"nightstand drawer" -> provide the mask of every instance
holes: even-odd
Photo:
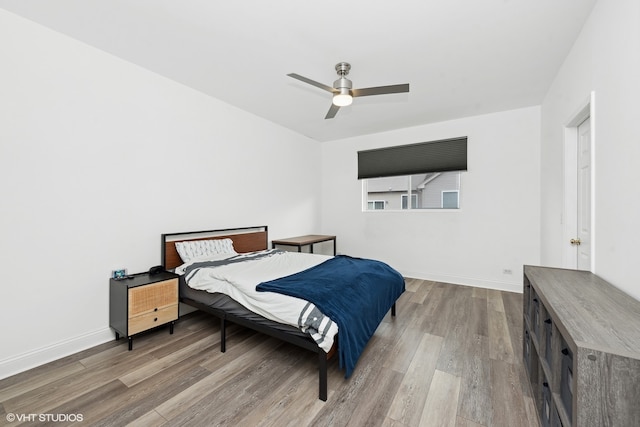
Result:
[[[177,319],[178,317],[178,305],[174,303],[174,305],[144,314],[132,317],[129,320],[129,329],[128,334],[132,335]]]
[[[177,304],[178,300],[178,279],[168,280],[137,287],[129,289],[129,298],[128,313],[129,317],[135,316],[147,312],[152,312],[168,306]]]

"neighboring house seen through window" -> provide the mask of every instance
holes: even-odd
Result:
[[[394,210],[421,209],[459,209],[460,172],[437,172],[405,176],[375,178],[365,179],[363,187],[367,204],[367,210],[377,210],[381,209]],[[408,204],[409,194],[411,195],[411,205]]]

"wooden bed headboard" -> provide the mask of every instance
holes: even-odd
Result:
[[[254,227],[247,227],[228,229],[212,230],[162,234],[162,264],[165,269],[172,269],[178,267],[183,263],[175,247],[175,242],[229,238],[233,241],[234,249],[240,253],[258,251],[268,249],[268,226],[256,226]]]

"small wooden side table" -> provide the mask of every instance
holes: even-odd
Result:
[[[110,310],[109,314],[110,326],[115,330],[116,340],[122,335],[128,337],[128,350],[132,351],[132,336],[152,328],[169,323],[170,327],[170,334],[173,334],[174,323],[178,318],[179,302],[178,275],[170,272],[161,272],[157,274],[141,273],[132,275],[122,280],[110,279]]]
[[[298,248],[298,252],[301,252],[303,246],[310,246],[310,253],[313,253],[313,244],[328,241],[333,241],[333,248],[334,256],[337,254],[336,249],[336,236],[328,235],[305,235],[303,236],[292,237],[288,238],[275,240],[272,241],[272,248],[276,248],[276,245],[290,246],[294,246]]]

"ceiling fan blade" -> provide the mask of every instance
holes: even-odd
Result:
[[[352,90],[352,97],[358,97],[374,95],[390,94],[399,93],[409,92],[409,84],[398,84],[400,85],[395,85],[355,89]]]
[[[340,108],[340,107],[332,103],[330,108],[325,117],[325,119],[330,119],[334,118]]]
[[[331,87],[315,81],[302,76],[295,73],[291,73],[286,75],[288,76],[301,81],[312,85],[329,92],[333,93],[337,91],[335,89]]]

